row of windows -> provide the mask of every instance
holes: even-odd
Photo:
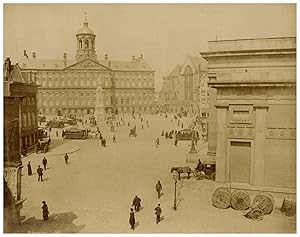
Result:
[[[100,77],[108,78],[109,76],[109,74],[107,73],[103,74],[88,72],[72,72],[60,73],[56,72],[54,73],[48,72],[50,73],[42,73],[37,75],[38,78],[44,78],[42,79],[51,78],[58,78],[56,79],[63,78],[61,79],[66,78],[98,78],[100,74],[102,76]],[[114,73],[114,75],[115,79],[119,79],[117,78],[124,79],[134,78],[145,79],[152,79],[153,77],[153,75],[148,73]]]
[[[71,79],[53,79],[55,80],[49,79],[48,80],[44,79],[40,80],[40,79],[37,80],[37,84],[42,85],[42,87],[66,87],[64,86],[71,87],[79,87],[77,86],[84,87],[96,87],[97,85],[97,79],[92,80],[86,79],[76,79],[69,78]],[[128,81],[124,81],[118,80],[115,81],[115,86],[118,87],[153,87],[153,82],[151,81],[138,81],[131,79],[133,80]],[[112,87],[112,81],[108,79],[107,79],[102,82],[102,87]]]
[[[35,98],[33,97],[24,97],[22,101],[22,104],[25,105],[34,105],[35,103]]]
[[[27,113],[23,113],[22,116],[22,124],[23,128],[26,128],[31,126],[35,126],[36,124],[36,113],[34,112],[29,112]]]

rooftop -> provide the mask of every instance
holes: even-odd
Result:
[[[66,65],[65,66],[64,59],[42,59],[36,58],[36,59],[24,57],[18,62],[19,66],[23,69],[48,70],[61,70],[74,64],[79,62],[75,60],[71,60],[67,59],[66,61]],[[153,71],[153,69],[146,63],[144,59],[139,59],[137,60],[132,61],[104,60],[100,60],[96,61],[96,62],[109,68],[113,70],[119,71]]]
[[[264,38],[242,39],[223,40],[213,41],[209,41],[208,44],[208,52],[202,53],[203,54],[215,52],[231,52],[235,51],[266,50],[273,50],[292,49],[296,49],[296,38],[294,37],[278,37],[276,38]]]

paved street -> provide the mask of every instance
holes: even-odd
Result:
[[[28,232],[99,233],[103,232],[124,233],[132,233],[128,222],[130,209],[133,197],[137,194],[142,200],[142,210],[136,214],[136,228],[134,232],[140,233],[159,232],[199,232],[270,232],[295,231],[295,220],[284,216],[277,210],[259,222],[249,220],[243,216],[241,212],[231,209],[223,210],[215,208],[211,205],[211,197],[214,190],[214,182],[207,180],[183,179],[177,183],[178,199],[178,209],[173,211],[174,189],[174,181],[170,172],[171,166],[183,166],[188,165],[193,168],[197,164],[185,164],[186,155],[190,148],[190,142],[179,142],[178,147],[174,147],[174,141],[160,136],[162,130],[178,129],[176,120],[171,121],[171,116],[167,119],[159,115],[144,115],[144,129],[141,129],[141,122],[136,118],[137,138],[128,138],[129,129],[133,126],[132,120],[130,128],[127,124],[116,128],[115,134],[117,139],[117,143],[112,143],[113,133],[106,129],[101,131],[108,143],[108,147],[100,147],[100,140],[69,140],[46,153],[49,168],[44,173],[44,182],[37,182],[36,168],[43,158],[43,154],[31,154],[23,159],[22,196],[26,199],[21,214],[24,218],[19,231]],[[159,202],[163,211],[163,221],[157,225],[155,221],[154,209]],[[48,203],[50,214],[50,219],[42,222],[42,203],[43,199]],[[155,189],[157,180],[161,181],[163,188],[163,195],[159,201]],[[79,150],[70,154],[70,165],[64,162],[63,152],[69,150]],[[29,160],[32,164],[34,174],[30,178],[27,174],[27,164]],[[205,154],[207,144],[198,144],[196,149]],[[155,144],[156,137],[160,137],[160,146],[156,149]],[[150,128],[146,127],[146,120],[149,120]],[[185,127],[189,125],[189,121],[185,121]]]

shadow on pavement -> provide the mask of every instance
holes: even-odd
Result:
[[[77,233],[85,227],[85,225],[78,225],[78,226],[72,223],[72,222],[79,217],[72,212],[64,212],[66,213],[62,213],[54,214],[50,215],[48,220],[46,221],[32,217],[27,220],[20,225],[16,227],[13,231],[9,231],[12,233]]]

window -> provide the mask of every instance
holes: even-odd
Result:
[[[28,97],[26,97],[27,103],[27,105],[30,105],[31,103],[30,98]]]
[[[204,96],[206,95],[206,91],[205,90],[201,90],[201,95]]]
[[[202,112],[201,115],[202,117],[206,117],[206,113],[204,112]]]
[[[23,127],[26,127],[27,125],[26,117],[26,113],[23,113],[22,117],[23,115],[23,120],[22,121]]]
[[[29,113],[28,112],[27,117],[28,121],[26,122],[28,122],[28,126],[31,126],[31,114]]]
[[[124,102],[124,99],[122,97],[121,102],[121,106]]]
[[[35,113],[33,111],[31,115],[32,117],[32,123],[34,126],[36,122],[35,119]]]
[[[206,104],[206,99],[204,98],[201,99],[202,104]]]
[[[31,100],[31,104],[34,105],[35,104],[35,100],[32,96]]]

